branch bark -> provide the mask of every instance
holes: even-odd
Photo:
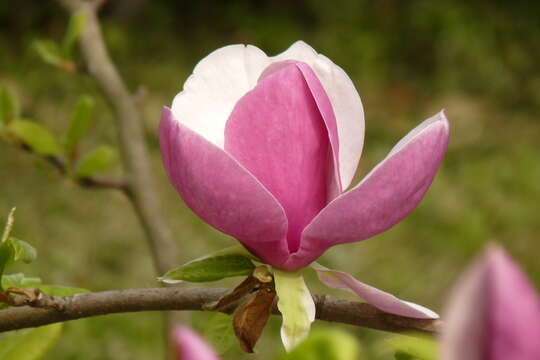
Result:
[[[207,288],[185,288],[171,287],[169,288],[150,288],[110,291],[81,294],[66,298],[54,297],[43,298],[29,306],[14,307],[0,311],[0,332],[39,326],[53,323],[109,314],[148,311],[168,311],[172,310],[181,311],[202,311],[205,305],[216,301],[229,291],[227,289]],[[316,306],[316,318],[325,321],[336,322],[396,333],[414,331],[432,334],[438,333],[442,326],[442,320],[414,319],[386,313],[368,304],[338,298],[328,295],[313,295]],[[273,314],[280,315],[274,303]],[[234,309],[229,308],[223,312],[231,313]],[[12,303],[18,303],[16,297]],[[19,304],[27,304],[23,300]]]
[[[115,113],[116,117],[121,152],[130,196],[132,203],[149,239],[149,245],[157,271],[162,274],[178,264],[177,258],[178,250],[170,231],[161,214],[161,208],[153,178],[150,159],[144,135],[144,130],[142,120],[133,97],[128,90],[109,55],[104,42],[97,14],[98,9],[103,1],[79,0],[58,0],[70,13],[79,12],[83,13],[85,18],[85,27],[79,42],[83,57],[90,73],[95,79]]]

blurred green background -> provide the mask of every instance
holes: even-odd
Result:
[[[327,266],[350,272],[362,280],[403,298],[440,310],[450,286],[468,261],[489,241],[501,242],[526,270],[538,288],[540,284],[540,214],[540,4],[524,1],[340,1],[297,0],[190,1],[109,0],[101,14],[109,51],[132,90],[145,89],[141,106],[165,212],[180,247],[182,260],[187,260],[236,243],[203,223],[186,208],[164,176],[156,136],[161,107],[169,105],[198,60],[216,48],[233,43],[253,43],[271,56],[284,50],[296,40],[302,39],[346,70],[362,96],[366,115],[366,141],[357,176],[364,175],[415,125],[444,107],[451,124],[450,148],[432,188],[416,211],[393,229],[365,242],[337,247],[326,253],[320,261]],[[0,141],[0,220],[17,205],[16,236],[32,243],[40,251],[37,263],[19,269],[30,275],[41,276],[45,282],[76,286],[95,290],[156,286],[155,276],[143,233],[126,198],[113,191],[94,191],[80,188],[37,165],[34,157]],[[61,39],[68,17],[54,1],[2,0],[0,4],[0,84],[18,95],[23,115],[46,125],[57,134],[64,134],[74,105],[81,94],[93,94],[98,102],[91,133],[82,144],[83,151],[101,143],[116,145],[116,135],[112,113],[89,76],[64,72],[42,63],[31,47],[32,41],[39,38]],[[102,317],[69,323],[59,344],[46,359],[152,359],[161,356],[161,316],[155,312]],[[377,345],[388,334],[345,326],[360,339],[368,358],[391,359]],[[271,359],[279,350],[279,319],[272,320],[259,345],[258,359]],[[254,359],[234,347],[223,357],[227,359]],[[194,326],[202,330],[210,314],[192,314]],[[314,278],[308,283],[315,293],[327,292]],[[239,278],[215,286],[235,285]],[[339,325],[316,323],[315,328]],[[336,295],[350,297],[344,293],[331,291]]]

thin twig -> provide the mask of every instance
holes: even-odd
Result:
[[[84,187],[100,189],[113,189],[120,190],[130,197],[130,190],[126,181],[122,179],[111,178],[100,176],[85,176],[87,177],[75,178],[73,179],[75,182]],[[55,156],[42,156],[32,151],[33,149],[23,144],[19,147],[24,150],[42,158],[51,165],[63,176],[69,175],[65,161],[61,157]]]
[[[103,1],[95,0],[57,0],[71,13],[77,12],[85,15],[85,26],[79,42],[83,57],[87,65],[89,72],[95,79],[115,113],[115,119],[117,123],[120,148],[132,203],[147,234],[149,245],[157,271],[160,275],[177,265],[178,249],[169,229],[161,213],[161,206],[158,198],[149,155],[145,139],[142,119],[133,97],[128,90],[109,55],[103,39],[97,13],[99,8]]]
[[[16,297],[12,300],[14,304],[18,303],[25,306],[11,308],[0,311],[0,332],[33,327],[54,323],[96,316],[119,313],[147,311],[167,311],[171,310],[184,311],[188,310],[202,311],[206,309],[205,305],[216,301],[227,293],[228,289],[204,288],[173,288],[150,288],[109,291],[81,294],[66,298],[52,297],[44,295],[37,301],[28,306],[26,302]],[[440,332],[442,325],[441,320],[417,319],[404,317],[386,313],[368,304],[341,299],[327,295],[315,295],[314,299],[316,306],[316,317],[321,320],[343,323],[385,331],[398,333],[412,331],[434,334]],[[273,314],[280,315],[274,303]],[[233,309],[226,308],[226,313],[231,313]]]

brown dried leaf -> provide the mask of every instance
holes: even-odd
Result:
[[[261,334],[270,316],[273,302],[276,294],[273,284],[264,284],[261,288],[252,295],[235,313],[233,319],[233,327],[242,349],[246,352],[253,353],[253,349]]]
[[[41,293],[38,289],[27,288],[9,287],[10,288],[6,289],[6,294],[13,294],[20,295],[26,297],[27,301],[31,303],[36,301],[40,297]]]
[[[215,302],[203,305],[204,310],[220,311],[229,306],[239,301],[244,297],[254,291],[254,290],[259,288],[260,284],[259,280],[252,276],[249,276],[232,291],[225,295],[217,301]]]

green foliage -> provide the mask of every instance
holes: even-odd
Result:
[[[14,251],[13,261],[21,261],[28,264],[34,261],[37,257],[37,252],[35,248],[25,241],[12,237],[10,237],[7,242],[10,243]]]
[[[65,59],[71,59],[73,55],[73,49],[77,42],[84,29],[85,23],[85,18],[83,12],[77,12],[72,15],[62,43],[62,54]]]
[[[62,329],[62,323],[57,323],[32,329],[13,331],[5,334],[0,337],[0,359],[7,360],[37,360],[42,358],[59,340]]]
[[[41,279],[37,277],[27,277],[22,273],[13,273],[15,274],[3,275],[1,278],[1,284],[3,288],[13,287],[22,288],[35,288],[41,285]]]
[[[85,22],[84,14],[80,12],[72,15],[61,45],[49,39],[44,39],[34,40],[33,47],[40,58],[46,63],[67,71],[75,71],[76,67],[73,61],[73,50],[83,30],[84,30]]]
[[[13,261],[14,255],[14,250],[10,243],[6,241],[7,242],[4,242],[0,243],[0,276],[4,271],[8,264],[12,261]]]
[[[232,316],[221,313],[215,313],[205,325],[202,333],[204,337],[210,344],[215,351],[220,355],[222,355],[232,348],[232,346],[237,343],[232,324]]]
[[[438,349],[436,341],[431,337],[421,334],[411,334],[409,335],[395,335],[386,340],[382,341],[379,345],[381,352],[385,353],[390,352],[394,353],[395,359],[400,360],[437,360]]]
[[[14,214],[15,208],[13,208],[8,215],[7,222],[0,241],[0,276],[2,276],[4,271],[7,266],[16,261],[21,261],[27,263],[29,263],[36,259],[37,254],[36,250],[28,243],[10,236],[14,220]]]
[[[280,358],[279,360],[358,360],[362,359],[359,345],[356,339],[351,335],[341,330],[335,329],[327,329],[323,331],[313,331],[308,338],[301,343],[294,349]]]
[[[53,134],[40,124],[32,121],[20,119],[17,119],[9,123],[8,128],[9,132],[20,140],[38,154],[48,156],[60,155],[61,151],[61,148]]]
[[[94,100],[89,96],[82,96],[76,106],[70,122],[70,126],[66,135],[64,143],[65,154],[69,156],[75,151],[79,141],[86,132],[90,124],[92,110],[94,106]]]
[[[19,107],[15,97],[4,87],[0,87],[0,130],[7,124],[19,116]]]
[[[167,282],[176,282],[180,281],[197,282],[202,282],[215,281],[229,277],[250,275],[253,271],[255,267],[249,258],[241,255],[224,255],[222,256],[208,257],[190,262],[175,269],[168,271],[160,280]]]
[[[1,284],[3,288],[15,287],[18,288],[32,288],[39,289],[46,294],[56,296],[62,297],[71,296],[76,294],[85,293],[89,292],[89,290],[81,288],[74,287],[70,287],[58,285],[54,285],[42,284],[42,280],[38,277],[27,277],[22,273],[13,273],[15,274],[3,275],[1,278]]]
[[[33,46],[36,52],[41,59],[41,60],[50,65],[56,66],[57,67],[61,67],[65,60],[63,58],[62,52],[58,45],[54,41],[50,40],[34,40]]]
[[[73,287],[57,285],[51,285],[42,284],[34,287],[40,289],[44,293],[48,295],[56,296],[61,297],[65,297],[72,296],[78,294],[86,293],[90,292],[88,289]]]
[[[41,279],[36,277],[29,278],[25,277],[23,273],[19,273],[8,275],[3,275],[4,271],[8,265],[18,261],[29,263],[35,260],[37,256],[37,250],[26,242],[10,236],[14,220],[14,213],[15,209],[12,209],[8,216],[7,222],[0,242],[0,290],[11,287],[24,288],[38,288],[49,295],[62,296],[69,296],[74,294],[88,292],[84,289],[60,286],[56,285],[46,285],[42,284]]]
[[[93,151],[83,157],[79,162],[78,166],[76,170],[76,176],[82,178],[87,177],[97,173],[103,172],[111,168],[117,159],[117,154],[115,149],[111,147],[106,145],[102,145]]]

